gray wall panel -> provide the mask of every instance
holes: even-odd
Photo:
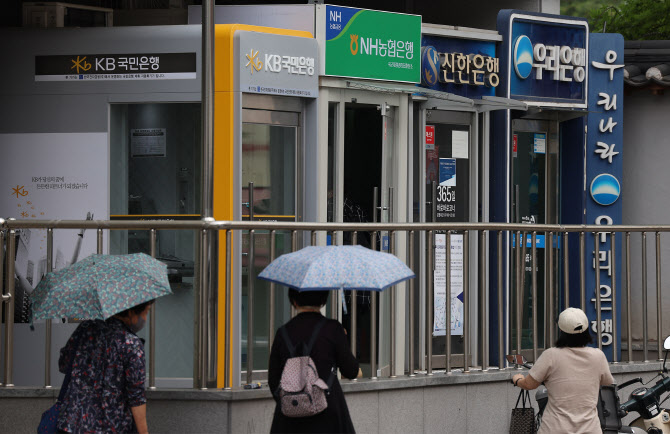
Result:
[[[99,28],[29,29],[0,29],[0,51],[6,59],[12,59],[11,68],[0,68],[0,95],[13,94],[96,94],[170,92],[200,92],[200,72],[201,26],[166,26]],[[197,79],[169,80],[142,80],[79,82],[34,82],[35,56],[60,55],[160,53],[165,52],[196,52]]]
[[[623,145],[623,174],[621,182],[623,204],[622,209],[622,224],[646,225],[651,224],[666,224],[668,220],[668,211],[667,198],[670,194],[670,173],[667,169],[667,164],[670,160],[667,121],[670,110],[670,99],[667,95],[655,95],[647,90],[625,95]],[[642,320],[641,309],[642,301],[641,248],[640,233],[632,233],[631,238],[631,267],[633,340],[642,339]],[[654,340],[657,334],[656,319],[657,304],[655,295],[656,283],[655,260],[655,233],[647,233],[647,277],[648,305],[647,303],[649,337]],[[661,266],[664,274],[661,283],[667,287],[667,271],[670,266],[670,234],[665,233],[661,234]],[[670,300],[666,296],[663,301],[663,313],[670,311]],[[661,338],[670,334],[670,327],[666,321]],[[625,315],[625,300],[621,309]],[[650,351],[650,357],[654,356],[655,351]]]

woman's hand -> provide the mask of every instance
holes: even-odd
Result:
[[[522,374],[517,374],[512,377],[512,383],[516,386],[518,386],[518,381],[522,380],[526,377]]]
[[[537,388],[541,383],[537,381],[530,375],[525,376],[522,374],[516,374],[512,377],[512,381],[515,386],[519,387],[526,390],[532,390]]]

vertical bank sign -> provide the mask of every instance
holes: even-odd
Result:
[[[592,34],[590,38],[589,87],[586,151],[586,184],[587,192],[585,224],[609,225],[622,223],[622,204],[619,198],[621,191],[623,146],[623,37],[618,34]],[[614,328],[620,329],[619,320],[614,321],[613,312],[620,312],[620,296],[614,297],[617,288],[621,288],[620,279],[621,250],[623,246],[621,236],[617,236],[613,247],[613,233],[601,232],[596,242],[591,234],[586,240],[591,253],[586,275],[587,300],[586,309],[594,336],[597,332],[597,314],[596,291],[600,291],[601,330],[603,350],[611,361],[614,349],[613,334]],[[616,349],[620,352],[620,333],[617,333]]]
[[[529,102],[536,102],[546,106],[561,106],[585,108],[587,103],[588,59],[588,25],[586,20],[571,17],[551,16],[512,10],[501,10],[498,16],[498,29],[503,37],[503,63],[505,82],[503,87],[504,96]]]
[[[325,48],[325,75],[375,79],[415,83],[420,83],[421,16],[326,5],[320,9],[326,15],[319,18],[319,25],[325,25],[325,29],[318,34],[325,35]]]

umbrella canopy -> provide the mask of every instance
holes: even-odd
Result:
[[[258,278],[295,288],[301,291],[316,290],[349,289],[381,291],[402,281],[415,277],[414,273],[399,259],[395,256],[387,253],[375,251],[361,246],[314,246],[306,247],[296,252],[282,255],[271,263],[259,274]]]
[[[166,265],[146,254],[138,253],[126,255],[108,255],[94,254],[66,268],[47,274],[37,286],[31,295],[33,320],[59,318],[106,319],[124,310],[172,292],[168,281]]]

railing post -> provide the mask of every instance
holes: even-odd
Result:
[[[5,247],[5,230],[0,226],[0,313],[6,312],[6,308],[7,300],[5,300],[4,275],[5,261],[4,257]],[[4,220],[0,218],[0,225],[4,224]],[[2,382],[0,382],[0,386],[4,385],[4,377]]]
[[[663,351],[662,344],[663,340],[662,331],[662,308],[661,285],[661,259],[660,236],[660,232],[656,232],[656,301],[657,323],[657,350],[658,360],[663,360]]]
[[[202,229],[200,235],[201,240],[200,281],[199,290],[200,294],[199,303],[200,315],[198,319],[198,338],[200,343],[197,358],[198,363],[199,381],[198,387],[202,390],[207,389],[207,350],[208,340],[207,336],[208,316],[208,293],[209,283],[208,279],[209,275],[208,270],[209,254],[208,229]]]
[[[554,297],[554,256],[553,241],[554,235],[551,231],[545,235],[545,251],[548,257],[548,276],[547,280],[548,284],[548,314],[545,318],[545,337],[547,337],[547,330],[548,332],[548,343],[545,339],[544,348],[547,348],[554,343],[554,320],[555,316]]]
[[[357,290],[351,290],[350,293],[351,297],[351,301],[350,305],[351,311],[350,315],[351,321],[351,328],[350,345],[352,354],[356,357],[357,341]],[[354,231],[352,235],[352,245],[357,245],[357,231]]]
[[[408,373],[410,377],[415,377],[415,364],[414,360],[415,354],[414,350],[415,334],[414,319],[415,321],[414,309],[415,305],[414,298],[414,281],[417,279],[410,279],[408,293],[409,291],[409,343],[408,347],[409,351],[409,360]],[[409,234],[409,268],[414,272],[415,268],[414,251],[415,231],[411,230]],[[352,331],[354,322],[352,317]],[[354,345],[351,347],[355,349]]]
[[[445,358],[446,356],[445,366],[447,374],[451,373],[451,306],[451,235],[451,231],[447,231],[446,235],[445,254],[445,335]],[[432,329],[432,321],[430,326]],[[432,344],[431,346],[431,353],[432,351]]]
[[[498,357],[499,369],[503,369],[505,364],[504,353],[504,321],[503,317],[504,313],[503,304],[503,265],[502,256],[503,252],[502,237],[503,233],[500,229],[497,233],[497,255],[498,287],[497,298],[498,320]]]
[[[433,375],[432,370],[432,334],[434,310],[433,311],[434,299],[434,255],[434,235],[432,230],[428,230],[428,254],[427,263],[428,271],[427,275],[428,279],[427,286],[426,302],[427,306],[425,330],[426,338],[427,361],[426,362],[426,374],[430,376]],[[449,270],[447,270],[447,275],[449,274]]]
[[[15,286],[14,278],[15,272],[15,262],[16,232],[14,229],[10,229],[8,235],[6,259],[7,285],[7,290],[3,297],[8,296],[8,298],[5,302],[5,346],[4,381],[5,387],[13,387],[13,335],[14,319],[15,297],[14,298]]]
[[[521,355],[521,317],[523,314],[521,308],[521,301],[523,297],[523,286],[521,277],[525,271],[525,266],[526,258],[521,258],[522,252],[521,245],[525,244],[526,233],[523,234],[523,240],[521,237],[521,231],[517,231],[516,244],[516,297],[514,297],[514,302],[516,306],[516,316],[515,320],[516,326],[516,353]]]
[[[602,314],[601,310],[600,269],[599,246],[599,232],[593,232],[594,242],[594,255],[595,273],[595,277],[596,319],[597,343],[599,349],[602,350]]]
[[[378,379],[377,372],[377,311],[377,291],[370,291],[371,309],[371,335],[370,349],[371,371],[371,379],[375,380]]]
[[[247,384],[251,384],[253,380],[253,362],[254,326],[253,322],[254,318],[254,286],[255,280],[254,272],[255,252],[255,230],[249,230],[249,245],[248,266],[248,270],[247,274],[248,278],[247,315],[247,361],[246,380]]]
[[[464,284],[463,291],[463,329],[464,351],[464,367],[463,372],[469,372],[470,370],[468,358],[470,351],[470,331],[469,296],[470,289],[469,266],[469,254],[470,232],[466,230],[463,236],[463,254],[464,258],[463,267],[463,280]]]
[[[585,262],[585,234],[583,231],[579,233],[580,251],[580,308],[584,311],[586,311],[586,285]]]
[[[532,340],[533,362],[537,361],[538,353],[538,335],[537,312],[537,251],[536,246],[537,236],[537,232],[533,230],[531,238],[531,251],[532,257],[531,262],[532,270],[531,268],[532,302],[532,330],[533,336]]]
[[[96,250],[97,254],[103,254],[103,231],[100,227],[96,232],[97,237],[96,244]]]
[[[390,352],[391,350],[390,359],[390,378],[397,378],[396,371],[396,302],[397,304],[396,295],[396,287],[392,286],[389,290],[391,291],[390,296]],[[395,231],[389,231],[389,249],[391,254],[395,255]]]
[[[480,353],[482,371],[486,371],[488,368],[488,342],[487,338],[488,334],[487,325],[487,320],[486,316],[487,308],[486,278],[487,274],[486,259],[486,232],[480,229],[479,234],[480,243],[479,248],[479,286],[480,290],[479,301],[480,326],[481,330],[479,334],[481,341],[481,355]],[[450,299],[450,297],[445,298]]]
[[[612,329],[613,363],[619,363],[618,351],[619,349],[618,342],[618,337],[619,337],[617,325],[618,316],[617,301],[617,287],[616,280],[617,282],[616,253],[616,238],[617,232],[611,232],[611,271],[612,277],[611,281],[612,317]]]
[[[633,359],[632,348],[632,330],[631,307],[632,302],[631,297],[631,260],[630,237],[630,232],[625,232],[626,246],[626,314],[627,322],[626,320],[627,332],[627,342],[628,362],[632,363]]]
[[[52,319],[48,317],[45,321],[45,376],[44,380],[45,384],[45,388],[51,388],[51,355],[52,333]],[[49,273],[53,271],[53,228],[47,228],[47,252],[46,272]]]
[[[570,296],[569,275],[569,251],[568,247],[569,239],[569,233],[564,231],[563,236],[563,244],[562,248],[563,252],[563,263],[564,297],[563,310],[568,308],[570,305],[569,300]]]
[[[155,302],[149,313],[150,317],[149,326],[149,389],[156,389],[155,358],[156,325],[156,312],[157,308]],[[152,258],[156,259],[156,240],[157,236],[156,229],[152,228],[150,231],[150,253]]]
[[[648,306],[647,299],[647,259],[646,236],[646,232],[642,232],[641,236],[642,236],[641,242],[642,246],[642,268],[641,272],[642,276],[642,312],[643,334],[643,356],[644,362],[648,362],[648,325],[647,310]]]
[[[268,355],[272,348],[275,331],[275,325],[276,291],[274,282],[270,282],[269,291],[269,299],[270,303],[269,310],[268,351]],[[270,238],[270,263],[274,262],[276,255],[276,231],[272,230],[269,234]],[[314,239],[315,232],[312,232],[312,239]]]
[[[225,230],[225,244],[226,248],[225,271],[225,333],[224,343],[225,347],[224,352],[224,389],[231,389],[233,384],[232,379],[232,371],[233,365],[232,360],[232,348],[231,339],[233,322],[232,317],[234,298],[232,292],[231,259],[233,231],[230,229]]]

